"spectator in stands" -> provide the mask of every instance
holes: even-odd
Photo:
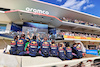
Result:
[[[30,33],[28,30],[27,33],[26,38],[30,38],[29,39],[31,38]]]
[[[94,37],[93,33],[91,36],[92,37]]]
[[[98,36],[97,34],[97,38],[100,38],[99,34]]]
[[[63,35],[72,36],[76,36],[87,37],[100,38],[100,36],[95,34],[91,34],[93,35],[85,33],[81,33],[77,32],[79,33],[73,32],[62,32],[55,34],[55,37],[56,39],[59,34],[63,36]]]
[[[81,33],[78,35],[83,37],[83,34]]]
[[[87,23],[86,21],[85,25],[89,25],[88,21]]]
[[[50,34],[49,33],[47,35],[48,40],[51,40],[49,38],[50,37]],[[56,34],[55,34],[56,35]],[[56,36],[55,37],[56,37]]]
[[[65,35],[69,36],[69,32],[65,32]]]
[[[65,35],[65,32],[62,32],[62,35]]]
[[[44,38],[45,37],[47,37],[43,34],[41,34],[41,37],[40,37],[42,41]]]
[[[24,30],[23,32],[22,30],[22,34],[25,34]]]
[[[88,37],[89,36],[86,32],[86,37]]]
[[[56,37],[52,34],[54,33],[50,33],[49,39],[52,40],[56,39],[54,38]]]
[[[100,25],[98,25],[96,26],[100,28]]]
[[[63,40],[64,38],[62,34],[61,33],[60,31],[58,34],[57,32],[55,39],[58,40]]]
[[[81,24],[85,25],[85,22],[84,21],[80,21],[80,25]]]
[[[77,33],[77,36],[80,36],[80,33]]]
[[[66,21],[69,22],[69,18],[67,18]]]
[[[63,16],[62,20],[66,21],[66,18],[64,17]]]
[[[94,22],[94,26],[97,27],[97,26]]]
[[[69,32],[69,35],[72,36],[72,32]]]
[[[95,35],[96,37],[94,38],[97,38],[97,35]]]
[[[100,43],[96,48],[96,50],[100,50]]]
[[[94,24],[96,23],[91,23],[79,20],[75,19],[75,20],[67,18],[67,20],[64,16],[61,20],[69,22],[81,24],[86,25],[98,27],[100,28],[100,25]]]
[[[93,26],[93,23],[89,23],[90,26]]]
[[[89,34],[89,37],[91,37],[91,34]]]
[[[100,45],[95,48],[98,50],[100,50]]]
[[[72,32],[72,36],[74,36],[74,32]]]
[[[73,19],[70,21],[74,23],[74,20]]]
[[[75,33],[75,36],[78,36],[78,33]]]
[[[79,21],[78,20],[74,20],[74,22],[79,24]]]
[[[86,37],[85,33],[82,33],[84,38],[85,37]]]
[[[40,34],[38,32],[37,39],[39,41],[41,41],[40,36]]]
[[[17,33],[18,39],[19,39],[21,34],[20,33],[18,30]]]
[[[68,22],[72,22],[72,19],[68,18]]]
[[[32,35],[30,39],[32,39],[33,35],[34,37],[35,35],[33,32]]]

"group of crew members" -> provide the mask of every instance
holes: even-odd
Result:
[[[31,40],[30,38],[25,38],[25,34],[22,34],[18,40],[18,36],[16,36],[15,35],[14,40],[11,41],[11,47],[10,54],[15,55],[21,55],[19,56],[29,55],[33,57],[40,55],[44,57],[49,57],[50,56],[54,57],[58,57],[62,60],[70,60],[76,57],[77,58],[82,58],[83,57],[82,52],[80,47],[76,45],[78,44],[74,43],[73,46],[74,47],[70,47],[68,42],[63,43],[59,43],[57,44],[56,45],[55,40],[51,40],[51,42],[49,42],[47,37],[43,37],[45,38],[42,40],[36,38],[38,37],[34,36],[36,35],[32,36]]]

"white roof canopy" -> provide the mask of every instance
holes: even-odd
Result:
[[[48,24],[55,26],[55,27],[59,27],[61,24],[61,20],[54,16],[42,14],[37,14],[32,12],[28,12],[20,10],[15,10],[13,11],[9,11],[5,12],[7,17],[12,21],[10,22],[12,22],[19,24],[23,24],[23,22],[35,22],[44,23],[50,25]],[[18,22],[20,22],[20,23],[16,23]]]
[[[4,18],[2,19],[0,19],[0,21],[4,20],[5,21],[13,22],[19,24],[23,24],[23,22],[35,22],[44,23],[49,25],[53,25],[55,27],[62,29],[73,31],[82,32],[86,33],[99,34],[100,32],[100,28],[95,27],[91,26],[88,26],[80,24],[69,22],[62,21],[56,17],[54,16],[42,14],[38,14],[37,12],[37,14],[32,12],[30,12],[19,10],[15,10],[11,11],[8,11],[4,13],[1,13],[0,18]]]
[[[0,7],[12,9],[10,10],[14,9],[13,10],[15,9],[16,11],[17,9],[21,10],[25,10],[27,6],[28,7],[38,9],[49,11],[50,14],[49,15],[55,16],[59,18],[66,17],[67,18],[68,16],[68,18],[81,20],[89,22],[94,23],[100,24],[100,17],[98,17],[84,13],[77,11],[66,8],[65,8],[58,6],[47,3],[46,3],[39,1],[25,0],[9,0],[11,1],[7,0],[0,0]]]

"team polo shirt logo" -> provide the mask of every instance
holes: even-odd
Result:
[[[57,48],[56,44],[51,44],[51,49],[57,49]]]
[[[49,48],[49,43],[47,42],[43,42],[42,46],[44,47],[42,48]]]
[[[81,51],[81,48],[78,46],[76,47],[78,51]]]
[[[11,45],[16,45],[16,42],[15,41],[11,41]]]
[[[59,49],[59,52],[64,52],[64,48],[63,50],[61,46]]]
[[[37,48],[38,45],[36,41],[32,41],[30,44],[30,47],[33,48]]]
[[[18,46],[23,46],[24,43],[23,40],[18,40],[17,45]]]
[[[69,47],[66,48],[67,52],[72,52],[72,49]]]
[[[11,47],[15,47],[16,43],[15,41],[11,41]]]
[[[30,45],[35,46],[37,46],[38,45],[36,41],[32,41],[30,44]]]
[[[18,43],[19,44],[23,44],[24,43],[23,40],[19,40]]]

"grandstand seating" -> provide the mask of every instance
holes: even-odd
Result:
[[[84,25],[97,27],[100,28],[100,25],[93,23],[92,23],[85,21],[74,19],[75,20],[67,18],[64,17],[60,19],[63,21],[70,22],[80,24]]]

